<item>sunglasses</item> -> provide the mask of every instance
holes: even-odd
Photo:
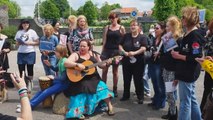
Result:
[[[115,17],[110,17],[109,20],[113,19],[114,21]]]

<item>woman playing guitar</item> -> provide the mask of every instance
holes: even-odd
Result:
[[[85,118],[83,114],[85,114],[89,115],[93,114],[99,102],[104,101],[105,101],[108,107],[108,115],[114,115],[113,108],[113,107],[110,100],[111,97],[114,97],[114,94],[110,91],[109,90],[107,86],[101,79],[98,73],[96,68],[95,67],[95,71],[93,74],[84,76],[81,81],[77,82],[72,82],[72,83],[66,92],[65,91],[66,95],[70,97],[70,102],[69,107],[68,105],[69,110],[66,115],[66,118],[78,118],[83,119]],[[96,54],[95,53],[90,51],[91,47],[91,43],[87,40],[81,40],[79,48],[79,52],[73,53],[65,62],[65,67],[70,68],[77,67],[80,71],[84,71],[86,68],[86,66],[82,64],[83,62],[88,61],[88,60],[93,62],[94,63],[101,62],[100,55]],[[112,61],[99,65],[100,69],[106,67],[107,63],[109,63]]]

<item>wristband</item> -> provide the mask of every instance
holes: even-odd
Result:
[[[19,89],[18,92],[19,93],[23,91],[23,90],[27,90],[27,87],[23,87]]]
[[[25,93],[20,95],[20,99],[22,99],[26,97],[27,98],[28,98],[28,94]]]
[[[26,90],[22,90],[24,91],[19,92],[19,95],[25,93],[29,92]]]

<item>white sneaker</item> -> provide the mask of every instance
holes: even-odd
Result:
[[[147,97],[151,97],[151,93],[145,92],[144,96],[145,95]]]
[[[17,113],[21,113],[21,106],[22,105],[18,104],[16,110]]]

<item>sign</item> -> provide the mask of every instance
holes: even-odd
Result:
[[[132,11],[131,14],[132,17],[136,17],[137,15],[137,11]]]
[[[200,9],[199,12],[199,18],[200,22],[198,23],[204,23],[205,22],[205,18],[206,10],[204,9]]]

